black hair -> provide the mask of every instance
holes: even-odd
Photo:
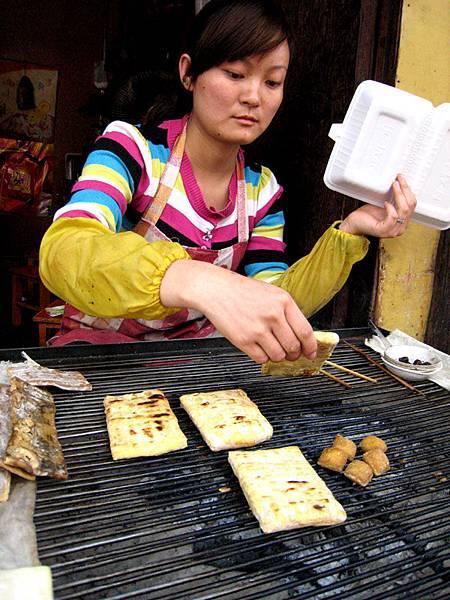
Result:
[[[274,1],[270,0],[210,0],[197,15],[187,36],[183,51],[191,57],[191,63],[188,75],[193,82],[205,71],[226,61],[235,61],[257,54],[264,54],[279,46],[284,41],[290,41],[289,29],[283,14]],[[192,96],[180,84],[177,73],[172,80],[172,90],[167,90],[167,80],[164,85],[164,93],[153,103],[143,121],[143,134],[147,127],[152,127],[164,119],[183,115],[192,109]]]

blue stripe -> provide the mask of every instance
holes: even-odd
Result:
[[[116,225],[116,232],[120,231],[122,223],[122,215],[118,205],[115,200],[103,192],[90,189],[76,191],[72,196],[66,206],[79,202],[93,203],[108,207],[111,211]]]
[[[258,172],[253,171],[253,170],[248,167],[244,167],[244,176],[246,183],[249,183],[256,187],[258,187],[260,182],[261,174]]]
[[[170,149],[160,144],[153,144],[151,141],[147,140],[148,142],[150,152],[152,159],[157,159],[164,164],[168,162],[170,155]]]
[[[105,166],[113,170],[123,177],[128,184],[133,195],[134,191],[134,181],[128,169],[122,160],[115,154],[109,151],[103,150],[94,150],[89,155],[86,161],[85,165],[100,165]]]
[[[268,263],[253,263],[249,265],[246,265],[244,269],[247,276],[252,277],[259,273],[263,271],[269,271],[284,272],[288,267],[287,263],[279,262],[272,262]]]
[[[285,224],[285,220],[283,211],[271,214],[268,214],[260,220],[255,228],[255,231],[259,227],[263,226],[268,227],[280,226]]]

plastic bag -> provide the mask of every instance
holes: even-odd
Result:
[[[36,210],[39,204],[42,188],[49,169],[47,151],[48,153],[48,143],[0,138],[0,211],[7,212],[14,212],[29,208]]]

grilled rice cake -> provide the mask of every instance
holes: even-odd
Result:
[[[310,526],[319,526],[340,524],[346,520],[346,512],[323,481],[308,462],[296,445],[281,448],[262,450],[229,452],[228,459],[253,513],[258,520],[263,532],[268,533]]]
[[[273,428],[257,407],[242,389],[233,389],[229,390],[200,393],[187,394],[180,397],[180,402],[200,432],[204,440],[211,450],[217,451],[251,446],[265,441],[271,438],[273,434]]]
[[[19,379],[12,377],[10,383],[12,431],[5,457],[1,464],[6,469],[21,476],[23,471],[27,479],[36,476],[47,476],[57,479],[67,479],[67,471],[61,446],[58,439],[55,423],[55,405],[52,395],[44,389],[35,387]]]
[[[330,358],[335,348],[339,341],[339,337],[336,333],[332,332],[315,331],[314,334],[318,344],[316,359],[310,360],[303,356],[293,361],[286,360],[278,362],[268,361],[262,365],[262,374],[267,375],[296,376],[308,376],[318,374],[326,360]]]
[[[180,428],[176,417],[171,409],[168,401],[163,392],[157,389],[151,389],[136,393],[132,393],[120,396],[108,396],[103,399],[112,456],[114,460],[148,456],[154,456],[185,448],[187,444],[187,440]]]

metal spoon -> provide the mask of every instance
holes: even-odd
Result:
[[[372,320],[369,319],[369,324],[375,332],[379,338],[385,349],[385,350],[389,348],[392,345],[378,327],[374,324]]]

